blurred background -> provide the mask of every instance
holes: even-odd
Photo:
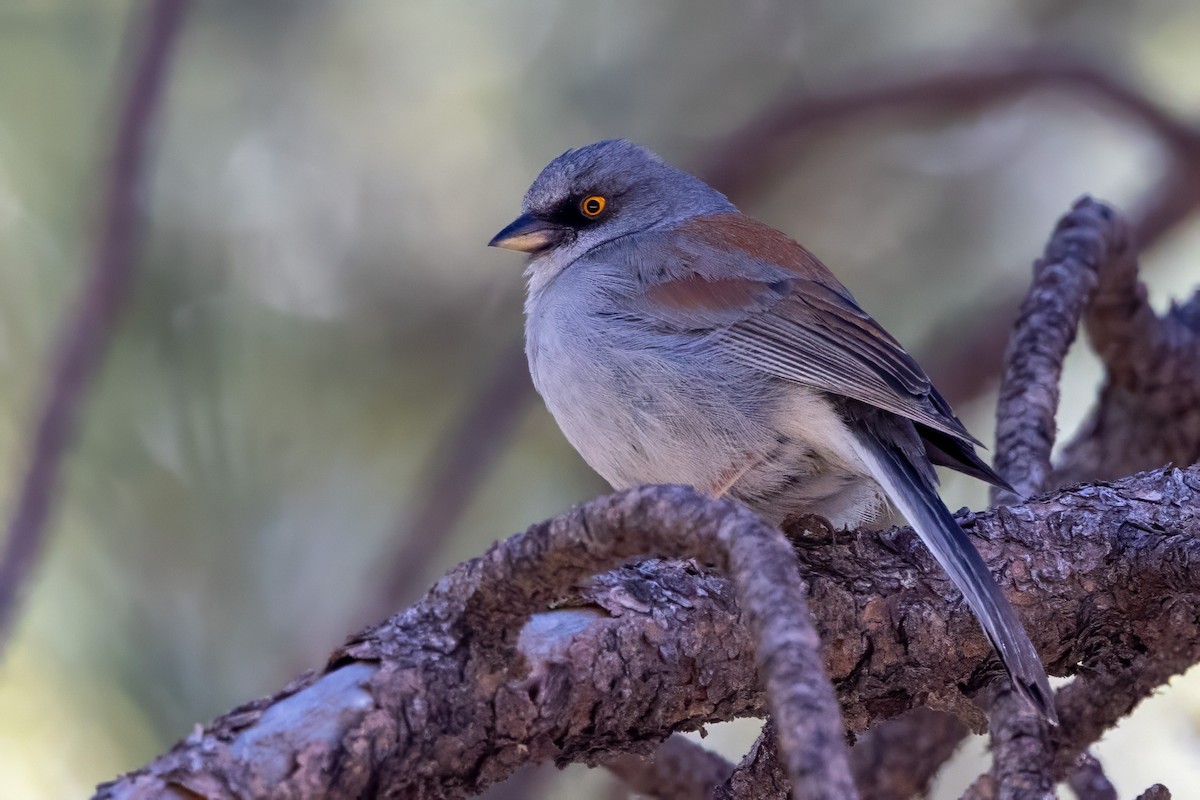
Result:
[[[1034,46],[1081,57],[1128,79],[1183,118],[1200,108],[1200,5],[1190,0],[966,0],[563,3],[546,0],[334,1],[214,0],[194,4],[178,48],[146,192],[138,280],[69,460],[47,547],[0,670],[0,798],[69,798],[146,761],[201,723],[316,666],[345,635],[416,599],[440,572],[505,536],[605,489],[559,435],[512,355],[521,335],[522,262],[483,245],[518,212],[521,194],[543,164],[569,147],[616,135],[638,140],[682,166],[701,164],[710,148],[781,96],[825,92],[850,81],[980,58],[993,49]],[[1160,141],[1107,109],[1068,90],[1025,94],[958,113],[865,117],[809,135],[737,199],[747,211],[799,238],[824,259],[867,307],[945,383],[969,427],[990,440],[996,361],[978,378],[958,380],[952,358],[1019,294],[1054,221],[1085,191],[1134,210],[1168,167]],[[15,487],[55,331],[74,296],[92,245],[134,4],[125,0],[0,0],[0,486]],[[1161,780],[1183,797],[1200,783],[1200,680],[1181,680],[1125,723],[1098,748],[1123,798]],[[1144,273],[1159,306],[1200,280],[1200,224],[1184,222],[1147,254]],[[1066,437],[1087,410],[1101,373],[1083,346],[1072,355],[1059,419]],[[607,775],[576,767],[540,779],[542,796],[614,797]],[[981,741],[971,742],[936,792],[955,797],[985,764]],[[716,725],[707,741],[737,759],[753,739],[753,724]],[[948,479],[950,507],[986,504],[981,488]]]

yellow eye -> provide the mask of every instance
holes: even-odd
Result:
[[[606,201],[604,197],[597,195],[593,195],[587,197],[581,201],[579,207],[582,214],[589,218],[596,218],[602,213],[606,205]]]

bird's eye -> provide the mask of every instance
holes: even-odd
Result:
[[[579,207],[582,214],[587,217],[593,219],[598,217],[604,210],[606,206],[606,199],[602,196],[596,195],[592,195],[583,199],[580,203]]]

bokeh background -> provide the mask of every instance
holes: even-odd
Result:
[[[995,48],[1034,46],[1079,55],[1130,80],[1183,117],[1200,111],[1200,5],[1190,0],[815,0],[567,2],[563,0],[359,0],[214,0],[194,4],[176,58],[145,203],[138,280],[69,463],[47,550],[0,671],[0,798],[68,798],[145,761],[202,722],[315,666],[347,634],[419,595],[441,571],[506,535],[603,490],[519,376],[506,384],[494,377],[520,338],[521,260],[483,246],[517,212],[521,195],[542,164],[569,147],[614,135],[636,139],[684,166],[783,93],[817,92],[903,64],[968,63]],[[742,205],[813,248],[887,327],[930,363],[976,334],[975,323],[1019,291],[1056,218],[1085,191],[1133,209],[1167,164],[1156,138],[1068,91],[1031,94],[962,114],[862,120],[809,138]],[[124,0],[0,0],[0,486],[15,487],[49,349],[88,260],[134,3]],[[1200,680],[1183,680],[1141,709],[1098,748],[1123,797],[1161,779],[1181,797],[1200,797]],[[1182,224],[1145,258],[1146,278],[1159,305],[1200,280],[1200,224]],[[1072,354],[1059,421],[1068,434],[1087,410],[1100,373],[1084,347]],[[540,780],[543,796],[600,797],[612,792],[606,775],[575,767]],[[990,437],[995,382],[984,380],[959,400],[960,413],[985,441]],[[955,796],[986,762],[978,740],[959,755],[937,796]],[[736,758],[753,739],[753,725],[715,726],[708,741]],[[985,502],[981,489],[953,479],[946,486],[951,506]]]

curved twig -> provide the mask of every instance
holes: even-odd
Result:
[[[1125,226],[1109,207],[1085,197],[1058,223],[1042,257],[1034,265],[1034,279],[1022,306],[1008,348],[998,404],[995,469],[1013,485],[1019,496],[1031,496],[1046,488],[1050,475],[1050,458],[1057,430],[1056,421],[1062,365],[1098,276],[1113,261],[1134,261]],[[1017,499],[1005,490],[993,490],[993,503],[1010,503]]]

